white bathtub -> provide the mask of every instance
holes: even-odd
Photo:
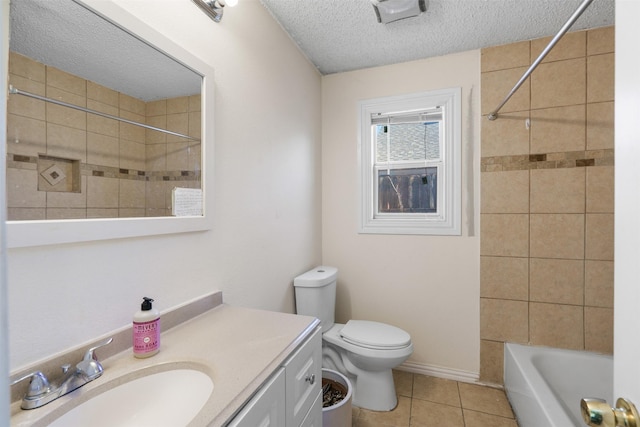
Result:
[[[580,400],[584,397],[601,398],[613,403],[613,357],[582,351],[576,351],[542,347],[529,346],[507,343],[505,347],[505,388],[520,427],[581,427],[585,425],[580,414]]]

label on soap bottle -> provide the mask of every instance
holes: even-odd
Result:
[[[158,351],[160,344],[160,324],[159,326],[160,318],[147,322],[133,322],[133,335],[134,339],[133,346],[133,351],[135,355],[151,355]]]

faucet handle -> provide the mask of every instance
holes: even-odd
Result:
[[[95,350],[111,343],[113,339],[112,337],[98,343],[93,347],[87,350],[82,360],[76,366],[77,370],[91,380],[98,378],[102,374],[103,370],[102,366],[98,360],[95,354]]]
[[[109,344],[113,341],[113,337],[104,340],[98,343],[93,347],[89,349],[88,349],[83,358],[83,361],[89,361],[93,360],[97,361],[98,360],[95,355],[95,350],[96,350]]]
[[[46,393],[50,390],[50,386],[48,381],[45,375],[40,371],[34,371],[19,378],[11,382],[10,386],[12,386],[24,380],[31,378],[31,381],[27,393],[25,397],[36,397],[42,395]]]

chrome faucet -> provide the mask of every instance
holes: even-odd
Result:
[[[31,379],[28,390],[22,401],[21,409],[32,409],[40,407],[72,391],[101,376],[103,369],[95,354],[95,350],[111,343],[113,339],[112,337],[98,343],[93,347],[87,350],[82,360],[72,368],[70,364],[66,364],[61,367],[63,374],[61,378],[54,384],[50,384],[45,375],[40,371],[35,371],[17,379],[11,382],[11,386],[29,378]]]

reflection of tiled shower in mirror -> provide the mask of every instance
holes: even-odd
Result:
[[[7,170],[8,220],[26,220],[171,216],[171,190],[176,187],[201,188],[201,103],[199,94],[146,102],[11,52],[9,64],[10,84],[22,91],[80,107],[80,110],[35,98],[15,94],[9,95],[8,106]],[[141,123],[148,127],[138,126],[132,123]],[[169,130],[164,133],[154,128]]]

